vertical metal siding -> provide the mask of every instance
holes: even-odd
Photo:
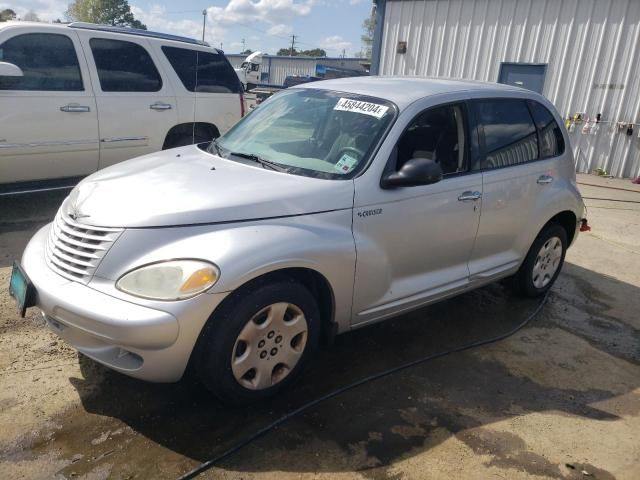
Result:
[[[387,0],[386,5],[379,69],[380,75],[410,75],[465,78],[496,82],[502,62],[543,63],[548,65],[543,92],[565,117],[581,111],[593,120],[598,112],[603,115],[596,132],[582,134],[582,124],[577,124],[570,136],[576,157],[577,169],[584,172],[600,167],[617,176],[640,176],[640,0]],[[617,130],[616,122],[635,123],[632,137]],[[396,52],[398,41],[407,41],[407,54]],[[624,88],[601,88],[613,84]]]

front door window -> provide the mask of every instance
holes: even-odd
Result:
[[[407,129],[398,143],[398,153],[396,169],[400,169],[410,158],[429,158],[439,164],[445,176],[455,174],[466,171],[466,145],[464,131],[463,111],[460,105],[447,105],[426,110],[416,117]]]

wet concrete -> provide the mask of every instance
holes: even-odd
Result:
[[[570,253],[566,267],[542,312],[526,327],[507,340],[421,364],[346,392],[305,412],[207,471],[202,478],[358,478],[381,479],[428,478],[473,478],[640,479],[640,341],[639,331],[640,276],[638,258],[600,245],[601,240],[584,236]],[[334,345],[323,349],[309,366],[300,382],[277,398],[251,407],[227,408],[189,378],[172,385],[154,385],[131,379],[106,369],[55,342],[55,337],[39,326],[34,312],[27,320],[17,319],[6,296],[7,268],[0,268],[0,426],[0,470],[3,478],[174,478],[224,451],[276,419],[311,400],[364,377],[434,354],[509,331],[534,312],[538,302],[513,298],[499,283],[402,317],[338,337]],[[31,225],[4,222],[0,236],[0,260],[20,250],[20,241],[43,220],[36,218]]]

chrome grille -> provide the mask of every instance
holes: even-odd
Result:
[[[78,223],[74,221],[68,216],[59,211],[51,226],[46,249],[46,259],[49,267],[61,275],[69,279],[86,283],[90,280],[101,260],[124,229],[91,226]]]

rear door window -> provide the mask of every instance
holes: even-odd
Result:
[[[14,36],[0,45],[0,61],[11,63],[21,68],[24,75],[20,77],[0,77],[0,90],[49,91],[83,91],[83,84],[77,55],[72,41],[67,35],[43,33],[32,33]]]
[[[132,42],[99,38],[91,38],[90,43],[91,50],[96,64],[101,90],[105,92],[158,92],[162,87],[162,79],[150,55],[141,45]]]
[[[549,110],[540,103],[533,101],[528,101],[529,107],[537,128],[538,129],[540,156],[543,159],[558,156],[564,153],[564,139],[560,127]]]
[[[537,133],[529,110],[524,100],[516,99],[485,99],[471,102],[480,137],[481,157],[479,164],[474,168],[492,169],[515,165],[539,159]]]
[[[163,46],[162,50],[186,89],[191,92],[214,93],[240,93],[240,82],[234,70],[223,55],[183,48]]]

